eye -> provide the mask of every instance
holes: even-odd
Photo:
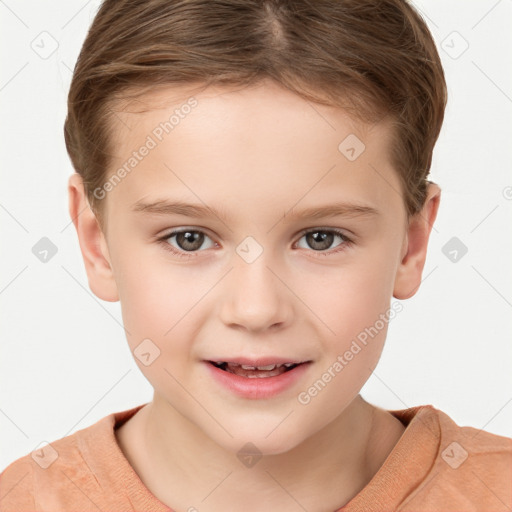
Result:
[[[203,231],[192,229],[182,229],[173,231],[158,239],[158,241],[162,243],[165,249],[180,257],[194,257],[196,252],[200,252],[199,250],[205,241],[207,239],[211,240]],[[171,240],[173,240],[177,247],[173,246]],[[208,248],[212,247],[216,243],[212,243]]]
[[[164,248],[176,256],[188,258],[197,256],[206,239],[212,241],[203,231],[195,229],[186,229],[175,230],[159,238],[158,242],[162,244]],[[300,248],[310,248],[315,252],[325,256],[335,254],[340,252],[353,243],[343,232],[336,229],[318,228],[313,230],[303,231],[297,245],[300,247],[300,240],[305,239],[308,246]],[[336,238],[341,239],[335,250],[327,251],[332,245]],[[206,249],[216,246],[214,241],[208,246],[202,248]]]
[[[304,248],[312,248],[314,252],[318,252],[326,256],[334,254],[332,253],[337,253],[343,250],[353,242],[342,232],[336,229],[328,229],[318,228],[316,229],[302,232],[301,240],[304,238],[308,247],[301,247]],[[327,252],[325,250],[330,248],[336,238],[338,238],[342,241],[337,245],[337,249]],[[299,245],[300,239],[298,243]]]

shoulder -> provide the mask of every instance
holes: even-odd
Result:
[[[83,437],[96,427],[91,426],[76,433],[49,443],[16,460],[5,469],[0,476],[0,512],[39,510],[57,510],[71,504],[72,499],[80,500],[80,488],[85,485],[89,487],[92,476],[85,468],[80,445],[83,441]]]
[[[468,426],[460,426],[444,412],[436,410],[439,420],[441,436],[440,441],[440,456],[453,470],[466,464],[467,468],[477,469],[482,468],[487,470],[489,466],[506,469],[508,465],[509,475],[512,470],[512,438],[494,434],[484,430]]]
[[[67,510],[84,502],[84,496],[91,496],[97,492],[98,484],[93,469],[89,467],[88,461],[100,458],[94,455],[109,443],[108,433],[113,427],[116,415],[112,414],[73,434],[40,446],[30,453],[12,462],[0,475],[0,512],[44,510]]]
[[[422,416],[429,422],[438,421],[438,443],[437,454],[427,477],[416,493],[409,505],[420,503],[424,506],[448,506],[458,507],[468,511],[487,510],[500,510],[512,507],[512,439],[469,426],[460,426],[445,413],[431,406],[425,406]]]
[[[29,454],[11,463],[0,475],[0,511],[3,512],[18,510],[35,510],[35,504],[33,494],[33,477],[32,466]]]
[[[115,436],[115,430],[147,404],[143,404],[127,410],[109,414],[95,423],[72,434],[40,446],[30,453],[12,462],[0,475],[0,512],[39,511],[92,510],[132,510],[135,503],[142,510],[149,503],[153,510],[169,510],[150,495],[125,458],[118,445]]]

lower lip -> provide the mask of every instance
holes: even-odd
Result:
[[[208,362],[205,362],[215,380],[232,392],[241,397],[251,399],[260,399],[269,398],[277,395],[292,387],[304,374],[307,370],[311,362],[301,364],[292,369],[287,371],[280,375],[272,377],[253,378],[243,377],[221,369]]]

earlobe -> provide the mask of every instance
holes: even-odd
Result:
[[[436,218],[440,201],[441,190],[436,184],[430,183],[427,190],[427,196],[423,207],[420,212],[411,217],[408,227],[405,240],[405,253],[402,258],[397,271],[393,293],[393,296],[398,299],[407,299],[414,295],[418,289],[421,283],[422,273],[426,259],[428,243],[433,224]]]
[[[68,183],[69,205],[69,212],[76,229],[88,279],[89,286],[94,294],[100,299],[111,302],[115,302],[119,300],[118,292],[112,268],[106,240],[95,215],[90,207],[86,197],[82,177],[77,173],[73,173],[70,177]]]

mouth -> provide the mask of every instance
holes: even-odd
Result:
[[[292,370],[298,366],[311,362],[312,361],[297,362],[275,363],[261,365],[244,364],[235,362],[215,361],[207,361],[212,365],[222,370],[242,377],[251,378],[266,378],[278,376]]]

